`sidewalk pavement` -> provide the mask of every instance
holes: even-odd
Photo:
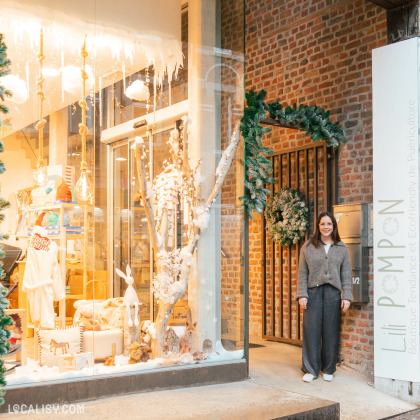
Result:
[[[416,409],[415,405],[384,394],[374,389],[365,376],[346,366],[338,367],[333,382],[326,382],[321,377],[310,383],[303,383],[300,368],[301,349],[295,346],[260,340],[250,350],[250,379],[243,382],[145,393],[109,398],[92,402],[83,403],[84,413],[76,418],[105,420],[119,418],[126,420],[135,419],[160,420],[203,419],[216,420],[268,420],[294,414],[298,412],[312,410],[339,402],[341,419],[362,420],[381,419]],[[4,415],[0,417],[16,420],[22,419],[70,419],[70,414],[58,414]],[[415,417],[403,417],[409,419]]]

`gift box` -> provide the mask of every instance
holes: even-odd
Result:
[[[48,354],[44,356],[44,360],[43,361],[46,366],[50,367],[57,366],[59,369],[60,374],[62,372],[74,370],[74,354],[62,354],[56,355],[52,354]]]
[[[93,367],[93,356],[91,352],[86,353],[70,354],[48,355],[48,360],[46,364],[51,367],[56,365],[59,369],[59,373],[63,372],[75,370],[81,370],[86,367]]]

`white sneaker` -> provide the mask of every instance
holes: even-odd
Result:
[[[307,383],[314,381],[312,380],[316,379],[316,377],[309,373],[307,373],[302,377],[304,378],[302,378],[304,382],[309,382]]]
[[[323,379],[326,381],[332,381],[333,379],[333,375],[331,374],[323,374]]]

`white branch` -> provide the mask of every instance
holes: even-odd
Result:
[[[144,152],[144,144],[141,138],[136,138],[136,142],[134,143],[133,148],[135,152],[137,171],[138,178],[140,186],[140,192],[145,211],[148,224],[149,234],[153,249],[157,252],[165,246],[162,242],[162,239],[158,233],[154,217],[154,213],[153,204],[150,199],[154,195],[149,191],[149,187],[147,183],[146,173],[144,163],[144,159],[141,157]]]
[[[160,233],[161,231],[161,236],[163,244],[163,248],[166,249],[168,246],[168,230],[169,224],[168,215],[168,211],[165,207],[162,211],[162,219]]]
[[[216,198],[220,191],[226,176],[229,171],[233,161],[237,147],[240,141],[239,128],[239,124],[237,124],[231,138],[231,140],[225,151],[230,151],[227,153],[223,153],[221,159],[226,159],[226,161],[216,180],[216,182],[211,193],[206,201],[207,211],[211,208],[214,203]],[[189,253],[193,252],[197,244],[199,238],[200,230],[199,226],[195,226],[193,230],[193,235],[191,235],[187,246],[185,247]],[[182,261],[180,280],[185,286],[185,291],[187,287],[190,269],[190,265]]]
[[[236,151],[238,145],[240,140],[239,129],[239,124],[237,124],[231,138],[230,144],[227,147],[222,155],[221,160],[224,158],[225,162],[219,162],[218,169],[218,173],[215,184],[212,191],[206,201],[207,206],[212,206],[216,198],[220,191],[223,184],[225,178],[229,171],[233,161]]]

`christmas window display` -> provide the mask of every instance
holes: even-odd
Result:
[[[212,128],[210,143],[197,134],[197,126],[210,127],[191,111],[187,93],[189,82],[186,31],[180,24],[189,18],[174,1],[164,17],[157,5],[151,7],[157,27],[143,33],[139,23],[120,32],[117,22],[107,27],[105,15],[80,12],[84,2],[75,2],[67,11],[44,8],[53,4],[44,0],[36,11],[28,4],[24,12],[18,2],[4,2],[6,36],[15,54],[10,54],[19,83],[8,85],[14,92],[9,127],[1,133],[7,147],[15,141],[9,152],[8,195],[12,204],[6,222],[11,243],[24,251],[14,273],[16,291],[10,297],[12,306],[24,310],[27,360],[7,373],[8,384],[14,384],[137,371],[177,365],[239,359],[243,357],[243,305],[241,288],[243,260],[241,205],[237,198],[241,195],[242,171],[238,147],[241,109],[241,83],[234,77],[234,88],[222,93],[221,106],[212,111],[222,114],[223,128]],[[165,22],[170,22],[169,33],[160,32]],[[17,171],[21,174],[13,185],[10,181]],[[24,47],[35,52],[24,57]],[[74,21],[62,18],[68,12]],[[16,23],[16,10],[22,22]]]

